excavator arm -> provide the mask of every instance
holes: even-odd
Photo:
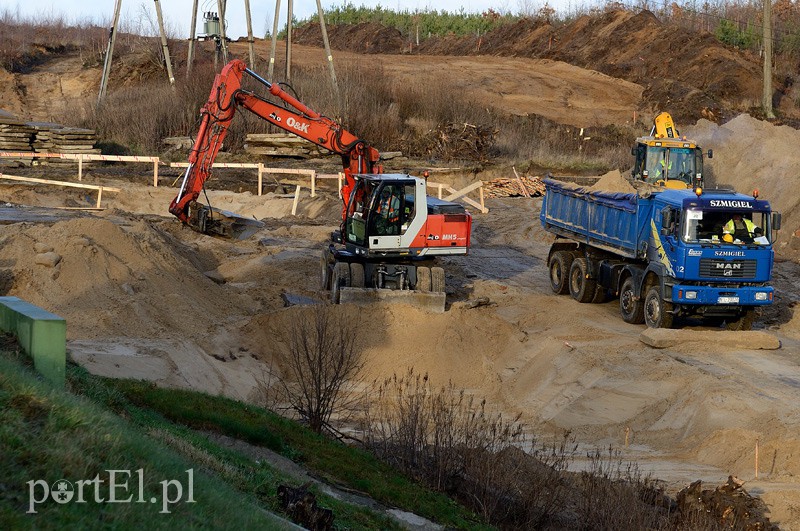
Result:
[[[345,178],[342,194],[345,205],[354,185],[353,175],[360,173],[382,173],[379,152],[332,120],[316,112],[283,90],[276,84],[270,83],[253,72],[241,60],[233,60],[216,76],[208,101],[201,110],[201,124],[194,144],[189,156],[189,164],[178,193],[170,205],[169,211],[183,222],[200,231],[228,236],[232,235],[224,218],[236,223],[249,225],[252,220],[233,217],[228,213],[213,212],[210,208],[196,203],[206,181],[210,177],[211,169],[238,107],[242,107],[274,125],[341,156]],[[271,95],[280,99],[285,106],[277,105],[241,88],[242,77],[245,72],[267,87]]]

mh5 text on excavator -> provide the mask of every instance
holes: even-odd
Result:
[[[201,232],[220,236],[242,238],[258,229],[263,223],[213,208],[198,201],[237,108],[243,107],[271,124],[341,156],[344,174],[342,219],[340,229],[332,233],[332,242],[322,251],[321,262],[322,288],[330,290],[332,302],[357,301],[364,297],[354,292],[372,292],[367,297],[380,298],[384,288],[413,292],[419,300],[428,299],[421,305],[444,310],[445,276],[443,268],[434,265],[435,257],[446,255],[465,255],[469,250],[472,219],[471,214],[460,204],[427,196],[426,179],[404,174],[384,174],[378,151],[331,119],[316,112],[285,91],[277,84],[268,82],[251,70],[240,60],[231,60],[216,77],[208,101],[201,110],[201,123],[178,194],[170,204],[169,211],[184,223]],[[244,72],[265,86],[271,95],[280,100],[279,105],[241,87]]]

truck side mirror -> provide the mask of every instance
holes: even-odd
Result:
[[[672,210],[669,208],[664,208],[661,212],[661,229],[660,231],[662,235],[668,235],[671,233],[672,217]]]
[[[778,231],[776,230],[780,230],[781,226],[781,213],[777,212],[773,212],[772,215],[772,229]]]
[[[637,154],[637,147],[635,146],[631,148],[631,154],[632,156],[636,156]]]
[[[712,157],[713,159],[713,151],[712,149],[708,149],[707,154],[707,158],[711,159]]]

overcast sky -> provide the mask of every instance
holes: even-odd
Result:
[[[25,20],[62,19],[69,23],[91,23],[110,28],[117,0],[0,0],[0,14],[9,13]],[[544,0],[358,0],[350,2],[355,6],[382,7],[397,11],[433,10],[455,12],[479,13],[491,8],[502,13],[534,12],[544,4]],[[121,30],[130,31],[157,32],[157,20],[154,0],[122,0],[120,22]],[[188,38],[192,14],[193,0],[160,0],[166,31],[172,38]],[[264,37],[266,31],[271,30],[277,1],[249,0],[253,32],[255,37]],[[245,0],[229,0],[227,4],[227,34],[232,40],[247,34]],[[295,19],[301,20],[317,14],[316,0],[295,0],[292,5]],[[203,12],[217,12],[217,0],[198,0],[197,34],[203,34]],[[592,0],[550,0],[549,5],[560,12],[574,10],[576,5],[583,6],[593,4]],[[322,10],[347,4],[344,0],[321,0]],[[280,0],[281,26],[285,25],[288,0]]]

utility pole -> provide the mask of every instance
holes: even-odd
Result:
[[[286,54],[285,77],[285,82],[291,84],[291,61],[292,44],[293,14],[293,0],[288,0],[287,30],[286,45]]]
[[[274,79],[273,74],[275,62],[275,58],[277,39],[280,9],[281,0],[276,0],[276,7],[275,9],[273,25],[271,37],[271,44],[270,57],[268,69],[268,78],[271,82]]]
[[[115,42],[121,7],[121,0],[116,0],[114,16],[112,27],[110,30],[109,37],[101,81],[98,98],[98,105],[101,104],[106,95],[108,80],[110,76],[110,72],[114,46]]]
[[[228,59],[227,40],[226,36],[225,25],[225,18],[226,0],[217,0],[220,20],[220,40],[222,52],[223,63],[227,65]]]
[[[174,87],[175,80],[172,69],[171,60],[169,53],[168,46],[163,21],[162,13],[159,0],[154,0],[156,9],[162,47],[170,85]]]
[[[337,107],[339,114],[343,112],[339,90],[330,47],[325,21],[321,4],[321,0],[316,0],[318,10],[318,14],[323,42],[332,82],[332,87],[335,95]]]
[[[771,0],[763,0],[763,48],[764,52],[763,65],[763,91],[762,104],[765,114],[768,119],[775,119],[772,103],[772,43]]]
[[[245,0],[245,8],[247,28],[247,37],[249,48],[250,65],[251,70],[255,70],[255,63],[254,42],[251,19],[250,7],[249,0]]]
[[[190,75],[193,61],[194,48],[196,40],[195,38],[196,34],[196,28],[198,4],[198,0],[193,0],[193,6],[192,17],[188,47],[187,68],[187,79]]]

